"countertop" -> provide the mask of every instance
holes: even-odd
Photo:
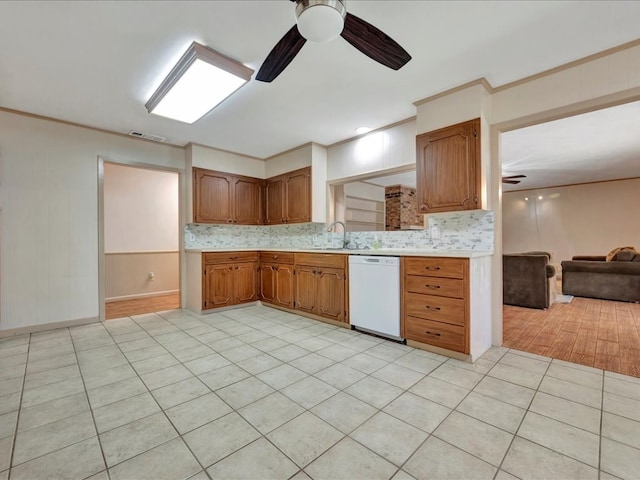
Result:
[[[305,253],[324,253],[354,255],[381,256],[415,256],[438,257],[449,257],[472,258],[484,257],[493,255],[493,251],[476,250],[440,250],[418,249],[358,249],[304,248],[203,248],[201,249],[186,249],[186,253],[227,252],[252,251],[269,251],[282,252]]]

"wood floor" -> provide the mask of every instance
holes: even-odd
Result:
[[[575,297],[571,303],[567,304],[554,303],[548,310],[539,310],[505,305],[503,310],[504,318],[504,346],[571,362],[634,376],[640,378],[640,304]]]
[[[174,293],[160,296],[141,298],[111,302],[106,303],[105,308],[105,317],[107,320],[117,318],[140,314],[149,313],[167,310],[180,308],[180,293]]]

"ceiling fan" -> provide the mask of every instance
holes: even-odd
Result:
[[[526,175],[513,175],[509,176],[503,176],[502,179],[502,183],[513,184],[518,184],[522,181],[520,180],[516,180],[514,179],[522,178],[526,178]]]
[[[353,46],[372,59],[394,70],[398,70],[410,60],[411,56],[396,42],[380,30],[358,17],[346,12],[345,0],[290,0],[296,4],[295,10],[297,22],[281,39],[273,48],[263,63],[255,78],[263,82],[271,82],[286,68],[307,41],[326,42],[340,35]]]

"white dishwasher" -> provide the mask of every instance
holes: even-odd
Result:
[[[396,257],[350,255],[349,260],[349,309],[350,323],[358,329],[382,335],[394,339],[401,340],[400,331],[400,259]]]

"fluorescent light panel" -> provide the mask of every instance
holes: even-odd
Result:
[[[148,112],[191,124],[206,114],[227,98],[250,79],[254,71],[236,61],[200,44],[193,42],[189,48],[181,58],[146,104]]]

